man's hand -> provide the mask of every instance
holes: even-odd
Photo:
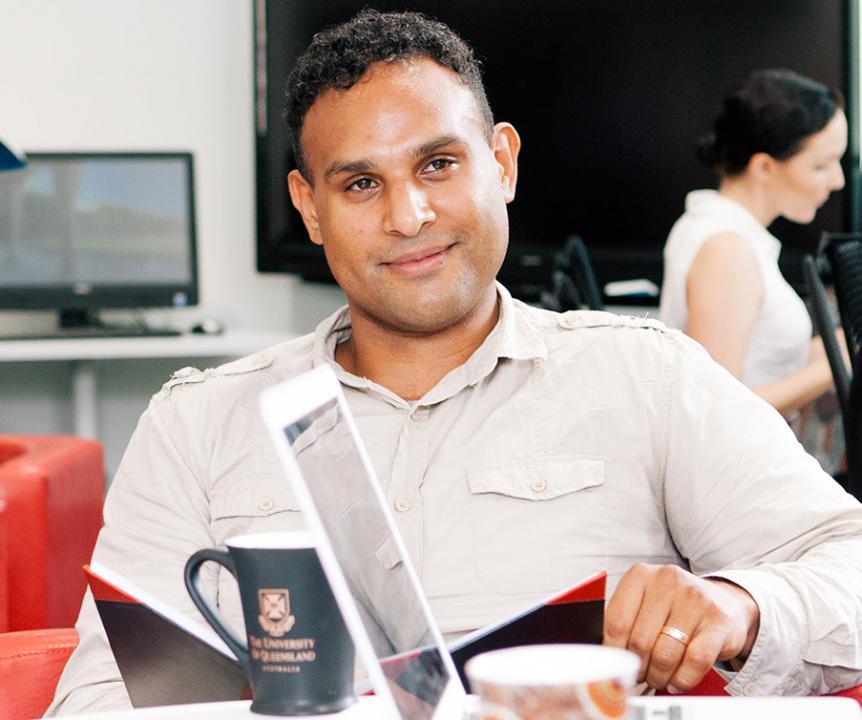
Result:
[[[676,566],[638,564],[629,569],[623,576],[606,608],[604,631],[604,644],[629,649],[641,657],[640,682],[646,681],[652,688],[683,692],[693,689],[717,660],[745,659],[753,646],[759,626],[759,610],[753,598],[742,588],[732,583],[718,579],[702,579]],[[682,640],[661,632],[666,626],[686,633]]]

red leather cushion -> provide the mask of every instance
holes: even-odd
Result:
[[[52,699],[60,675],[69,656],[78,643],[78,633],[70,627],[61,629],[35,630],[0,634],[0,718],[7,720],[24,720],[42,716]]]
[[[8,519],[5,498],[0,487],[0,633],[6,632],[10,629],[9,624],[9,595],[8,572],[8,544],[7,529]]]
[[[101,514],[104,490],[103,454],[101,445],[96,441],[67,436],[0,435],[0,458],[8,458],[0,464],[0,486],[7,503],[6,522],[8,543],[9,629],[14,630],[72,626],[75,621],[86,586],[81,566],[89,561],[102,520]]]

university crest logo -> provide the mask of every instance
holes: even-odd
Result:
[[[291,630],[295,623],[295,616],[291,614],[289,591],[285,589],[259,589],[258,593],[260,613],[258,619],[262,629],[274,637],[280,637]]]

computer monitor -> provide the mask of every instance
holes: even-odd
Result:
[[[27,152],[28,164],[23,170],[0,174],[0,309],[28,310],[57,309],[60,328],[101,325],[97,312],[104,308],[138,309],[160,307],[184,307],[198,302],[192,154],[183,152],[73,152],[55,153]]]

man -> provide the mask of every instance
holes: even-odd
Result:
[[[698,345],[656,323],[600,313],[553,314],[517,303],[494,281],[508,242],[506,205],[515,195],[520,138],[511,124],[493,123],[473,54],[446,26],[415,15],[367,12],[316,37],[288,81],[288,115],[300,168],[289,175],[290,195],[348,298],[348,307],[321,324],[314,334],[217,369],[175,378],[155,397],[134,434],[106,504],[106,523],[94,556],[186,612],[194,614],[181,582],[181,568],[190,553],[239,533],[295,527],[300,521],[256,409],[260,390],[323,362],[334,365],[443,633],[457,635],[501,618],[595,570],[607,567],[613,593],[606,612],[606,643],[633,649],[642,659],[641,678],[656,688],[690,690],[714,663],[734,661],[727,689],[732,693],[821,693],[853,685],[861,680],[862,654],[857,618],[862,608],[862,509],[803,452],[780,417],[713,362]],[[124,705],[128,702],[90,600],[86,600],[78,626],[82,640],[60,683],[53,708],[62,712]],[[208,581],[223,614],[238,625],[240,614],[233,581],[214,570]]]

